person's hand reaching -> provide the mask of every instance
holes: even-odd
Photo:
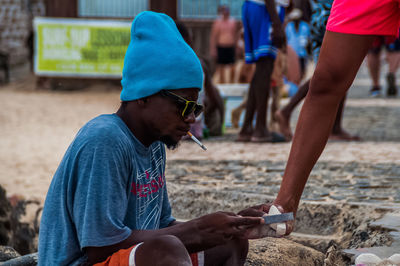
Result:
[[[248,230],[247,235],[248,239],[256,239],[266,237],[280,237],[284,235],[289,235],[293,230],[294,225],[294,221],[287,221],[281,225],[277,224],[265,225],[265,224],[257,226]],[[283,213],[287,212],[281,206],[271,203],[267,203],[255,206],[254,206],[241,211],[238,214],[242,216],[246,216],[261,217],[265,216],[269,214],[276,214]],[[285,226],[282,231],[282,225]]]

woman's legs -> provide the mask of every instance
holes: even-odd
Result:
[[[310,89],[300,114],[299,120],[297,125],[291,150],[281,186],[276,202],[289,210],[296,210],[306,182],[311,171],[323,150],[331,132],[339,105],[352,83],[365,56],[375,36],[343,34],[327,31],[324,38],[318,63],[310,84]]]

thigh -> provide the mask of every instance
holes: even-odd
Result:
[[[204,256],[205,266],[228,265],[239,265],[245,262],[248,250],[248,240],[232,239],[234,240],[229,241],[224,245],[217,246],[213,248],[204,251]]]
[[[269,79],[272,73],[273,68],[275,59],[274,57],[265,56],[260,58],[259,58],[257,62],[256,63],[255,74],[253,75],[262,76],[266,78],[264,79]]]
[[[321,49],[320,55],[313,78],[328,78],[327,82],[331,84],[324,84],[330,87],[334,87],[340,90],[347,90],[350,86],[360,66],[372,43],[375,37],[376,36],[345,34],[327,31],[325,35]]]

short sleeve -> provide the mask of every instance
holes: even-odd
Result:
[[[78,173],[74,173],[77,184],[74,189],[73,200],[71,205],[72,211],[72,218],[76,227],[77,235],[81,249],[90,246],[106,246],[118,243],[126,239],[131,233],[131,229],[124,225],[123,221],[125,216],[128,203],[128,198],[127,191],[129,188],[128,180],[129,174],[129,156],[119,139],[112,136],[100,135],[90,139],[91,140],[80,147],[74,168]]]
[[[172,215],[171,207],[169,202],[167,189],[166,185],[164,189],[163,202],[160,220],[160,228],[164,228],[169,226],[172,222],[176,220]]]
[[[164,228],[169,226],[172,222],[176,220],[172,215],[172,212],[170,204],[168,195],[167,186],[164,186],[162,207],[160,219],[160,228]],[[165,147],[164,145],[160,143],[162,152],[162,157],[164,158],[164,162],[163,164],[165,167],[166,163],[166,159],[165,161],[166,156]],[[166,182],[165,177],[164,175],[164,182]],[[165,168],[163,172],[165,173]]]

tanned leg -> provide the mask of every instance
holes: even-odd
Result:
[[[386,57],[389,67],[388,73],[386,77],[388,85],[386,93],[387,93],[387,96],[396,96],[397,94],[396,79],[396,73],[400,63],[400,52],[395,51],[397,52],[387,52],[387,57]]]
[[[345,96],[339,105],[335,120],[330,137],[331,140],[336,140],[353,141],[357,141],[361,140],[360,137],[356,136],[357,135],[352,135],[346,131],[342,128],[342,119],[344,107],[346,96]]]
[[[237,107],[232,110],[231,115],[231,122],[234,128],[239,128],[239,124],[240,118],[241,115],[243,110],[246,109],[247,99],[246,99]]]
[[[256,104],[255,83],[254,74],[253,77],[250,83],[250,84],[247,97],[246,110],[243,125],[240,131],[238,136],[237,141],[250,141],[253,131],[253,119],[255,114],[256,108]]]
[[[380,82],[379,77],[380,79],[380,69],[381,65],[380,58],[380,52],[381,51],[378,50],[374,51],[370,51],[368,54],[367,59],[369,72],[372,80],[373,85],[370,91],[371,96],[380,96],[381,91]]]
[[[287,140],[291,140],[293,135],[290,126],[290,121],[291,115],[296,106],[304,99],[307,94],[309,87],[310,80],[307,80],[306,82],[302,84],[296,94],[290,99],[289,103],[275,113],[275,119],[276,119],[278,123],[280,128],[280,132],[284,135]]]
[[[224,84],[222,83],[226,83],[225,73],[226,69],[225,70],[225,65],[219,65],[219,76],[220,80],[219,78],[219,83]]]
[[[256,113],[256,124],[252,135],[252,139],[259,139],[257,140],[267,139],[270,135],[266,125],[268,101],[270,92],[270,86],[272,70],[273,70],[274,59],[269,57],[262,57],[256,64],[256,68],[254,76],[251,85],[255,87]]]
[[[270,137],[266,126],[267,104],[270,87],[270,80],[273,67],[274,59],[270,57],[261,57],[256,63],[256,69],[250,84],[244,122],[241,131],[239,132],[238,141],[249,141],[251,137],[261,139]],[[256,120],[256,125],[254,129],[252,124],[255,113],[257,115]]]
[[[350,87],[363,60],[375,36],[343,34],[327,31],[324,38],[318,63],[310,84],[310,90],[306,97],[297,125],[288,161],[279,193],[275,203],[282,206],[287,211],[297,211],[298,204],[308,177],[312,169],[322,152],[330,135],[339,105],[349,87]]]
[[[231,83],[235,83],[236,65],[234,64],[230,64],[229,67],[229,72],[230,76],[229,81]]]
[[[380,60],[380,52],[376,53],[374,52],[370,52],[369,54],[368,52],[367,59],[368,67],[369,71],[372,81],[374,87],[379,87],[380,85],[379,79],[380,73],[380,65],[381,67]]]

